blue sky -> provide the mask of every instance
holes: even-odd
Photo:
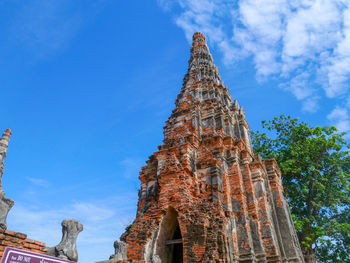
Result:
[[[282,1],[174,0],[125,1],[117,0],[33,0],[29,1],[1,0],[0,5],[0,63],[1,129],[11,128],[13,132],[5,165],[3,185],[7,197],[16,201],[8,217],[8,229],[25,233],[30,237],[53,246],[59,243],[61,236],[60,222],[65,218],[76,218],[84,224],[84,230],[78,238],[79,262],[88,263],[106,259],[113,253],[113,241],[119,238],[127,224],[132,223],[136,210],[139,169],[163,141],[162,128],[172,109],[186,72],[192,34],[198,30],[206,35],[210,49],[220,73],[231,94],[245,109],[248,122],[253,130],[260,129],[260,121],[284,114],[298,117],[314,125],[335,125],[343,131],[350,131],[350,95],[349,91],[350,61],[350,0],[304,0]]]

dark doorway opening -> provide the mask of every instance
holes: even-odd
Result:
[[[174,242],[175,243],[170,245],[174,247],[171,248],[172,252],[171,259],[170,263],[182,263],[183,261],[183,248],[181,231],[179,225],[177,221],[176,224],[176,228],[172,239]]]
[[[160,230],[157,241],[157,246],[156,253],[159,257],[162,263],[183,263],[183,250],[182,235],[180,227],[178,220],[178,213],[174,208],[170,207],[164,217],[160,226]]]

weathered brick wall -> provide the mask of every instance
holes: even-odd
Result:
[[[12,231],[8,230],[6,230],[2,233],[0,233],[0,261],[6,247],[8,246],[26,250],[33,252],[38,253],[44,254],[45,244],[46,243],[44,243],[27,238],[27,235],[22,233]]]
[[[185,77],[182,89],[176,100],[176,107],[172,112],[164,128],[164,142],[145,164],[140,174],[141,186],[136,218],[120,239],[127,251],[116,250],[116,254],[109,262],[130,263],[158,262],[211,263],[215,262],[234,263],[240,262],[249,263],[261,262],[276,263],[300,263],[304,262],[287,203],[284,197],[280,171],[275,160],[263,160],[253,152],[248,125],[243,108],[231,97],[227,88],[222,82],[202,34],[194,33],[188,72]]]

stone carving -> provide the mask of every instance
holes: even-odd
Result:
[[[8,213],[14,204],[14,201],[10,199],[6,198],[1,194],[0,195],[0,230],[4,231],[5,230],[7,229],[7,223],[6,221]]]
[[[7,153],[8,145],[10,138],[11,134],[11,130],[7,129],[3,134],[3,135],[0,139],[0,230],[4,231],[5,230],[7,229],[7,225],[6,221],[8,213],[14,204],[14,201],[5,197],[5,193],[3,189],[2,188],[2,176],[4,172],[4,161],[6,157]]]
[[[152,263],[162,263],[162,262],[159,256],[157,255],[153,255],[152,259]]]
[[[6,157],[7,153],[8,145],[11,134],[11,130],[9,129],[7,129],[3,134],[3,135],[0,139],[0,190],[3,194],[4,196],[4,193],[2,189],[2,177],[4,170],[4,161]]]
[[[122,241],[116,241],[114,242],[115,254],[113,255],[111,255],[109,263],[110,262],[118,262],[120,260],[126,260],[127,258],[127,253],[126,255],[128,244]]]
[[[71,219],[66,219],[61,222],[62,228],[62,239],[60,243],[54,247],[47,248],[46,250],[46,254],[60,258],[65,259],[66,259],[77,262],[78,258],[78,254],[76,246],[76,242],[78,235],[83,229],[83,225],[78,221]]]

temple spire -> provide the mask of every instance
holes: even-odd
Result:
[[[200,33],[194,33],[188,70],[184,80],[184,84],[176,100],[175,107],[164,128],[164,141],[141,169],[140,176],[141,185],[136,218],[116,244],[116,254],[109,262],[130,262],[135,263],[148,262],[189,262],[193,263],[210,262],[234,263],[241,262],[263,262],[267,263],[284,262],[303,263],[301,252],[286,201],[284,197],[280,174],[275,161],[264,161],[254,157],[250,141],[249,125],[246,120],[243,108],[230,96],[229,91],[222,82],[205,41],[205,37]]]
[[[190,56],[188,71],[184,79],[184,86],[194,84],[198,81],[210,81],[218,84],[222,81],[219,75],[218,70],[214,63],[212,56],[206,43],[206,39],[204,35],[198,32],[193,34],[193,40],[191,50],[191,58]]]

